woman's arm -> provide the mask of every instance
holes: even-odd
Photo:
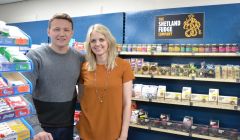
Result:
[[[123,84],[123,114],[122,118],[123,120],[122,124],[122,128],[120,136],[118,139],[119,140],[127,140],[128,135],[128,131],[130,122],[131,110],[131,105],[132,89],[132,81],[133,80],[129,81]]]

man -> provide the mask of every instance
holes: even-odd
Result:
[[[26,54],[32,61],[34,65],[33,72],[24,73],[27,79],[31,81],[33,87],[33,91],[32,98],[37,112],[38,120],[35,115],[34,122],[32,117],[27,120],[33,125],[35,132],[34,140],[69,140],[73,139],[73,117],[75,108],[76,100],[76,93],[75,86],[77,82],[80,72],[80,68],[83,58],[77,51],[69,47],[68,44],[73,34],[73,22],[70,16],[64,13],[55,15],[49,20],[48,31],[48,35],[51,40],[51,44],[48,46],[43,46],[36,49],[31,50]],[[40,121],[41,127],[38,126]]]

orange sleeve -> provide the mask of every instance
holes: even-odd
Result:
[[[130,63],[124,60],[123,66],[124,64],[123,69],[124,67],[123,78],[123,83],[125,83],[131,80],[135,79],[133,72],[131,68]]]

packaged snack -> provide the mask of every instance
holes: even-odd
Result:
[[[142,96],[141,97],[142,93],[142,86],[144,85],[140,84],[134,84],[133,87],[134,85],[133,90],[133,97],[137,98],[141,98]]]
[[[190,100],[191,94],[191,87],[183,87],[182,90],[182,100]]]
[[[219,93],[219,89],[214,89],[210,88],[209,91],[209,101],[212,102],[217,102],[218,100]]]
[[[157,98],[164,98],[166,93],[166,86],[159,85],[158,88],[157,94]]]

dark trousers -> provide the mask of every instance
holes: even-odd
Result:
[[[52,134],[54,140],[73,140],[73,127],[62,127],[64,128],[60,127],[62,128],[54,127],[43,127],[43,129],[47,132]]]

